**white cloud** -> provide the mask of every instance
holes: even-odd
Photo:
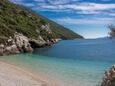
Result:
[[[56,10],[61,9],[66,9],[81,10],[104,10],[111,9],[115,9],[115,4],[103,4],[95,3],[87,2],[83,2],[79,3],[79,1],[76,5],[76,3],[72,4],[68,3],[74,1],[76,2],[81,0],[32,0],[37,2],[39,3],[37,3],[39,7],[39,4],[42,8],[47,9],[56,9],[54,10],[58,9]],[[15,3],[20,3],[24,2],[24,0],[10,0]],[[52,4],[48,4],[48,2],[50,3]]]
[[[100,24],[98,25],[102,24],[106,24],[105,25],[109,24],[113,22],[113,18],[93,18],[87,19],[89,18],[77,19],[78,18],[74,19],[76,18],[65,17],[63,18],[55,19],[53,20],[57,20],[55,21],[61,24],[68,25],[80,25],[93,24]]]
[[[115,9],[115,4],[104,4],[90,3],[81,3],[79,4],[73,4],[59,5],[50,5],[42,6],[43,8],[52,9],[67,9],[80,10],[102,10],[111,9]]]
[[[35,0],[33,1],[40,2],[45,2],[43,3],[47,2],[53,5],[66,4],[70,2],[76,2],[81,0]]]
[[[115,13],[109,13],[110,16],[114,16],[115,18]]]
[[[51,11],[60,12],[69,12],[69,13],[74,11],[74,13],[79,14],[105,14],[105,11],[107,16],[107,14],[106,10],[115,9],[115,4],[105,4],[93,3],[89,2],[85,3],[81,2],[83,3],[73,4],[62,4],[64,5],[60,4],[56,5],[52,5],[44,3],[45,4],[41,3],[43,4],[38,3],[38,6],[35,8],[33,9],[37,9],[41,10],[41,8],[43,12],[44,10],[47,11],[45,10]],[[68,11],[67,10],[68,8]],[[108,13],[109,15],[109,12]]]
[[[100,14],[101,12],[100,11],[90,10],[82,10],[80,11],[76,11],[77,14]]]
[[[24,3],[24,0],[11,0],[12,2],[20,4],[27,6],[33,7],[32,8],[33,10],[46,11],[61,12],[73,13],[78,14],[89,14],[98,15],[102,14],[100,15],[105,15],[114,16],[115,14],[114,15],[115,9],[115,3],[111,4],[94,3],[88,2],[77,2],[82,0],[32,0],[36,2],[37,3]],[[114,9],[112,13],[109,11],[107,11],[112,9]],[[76,2],[78,3],[73,3],[71,4],[68,2]],[[107,1],[109,0],[105,0],[103,1]]]

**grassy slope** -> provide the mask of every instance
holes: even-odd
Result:
[[[12,3],[7,0],[0,0],[0,39],[2,39],[6,37],[6,38],[10,36],[13,36],[14,32],[17,32],[22,33],[26,36],[30,38],[36,38],[39,36],[37,35],[42,35],[43,30],[42,33],[41,30],[41,25],[49,23],[50,24],[50,28],[51,28],[53,32],[53,36],[50,37],[56,37],[56,38],[60,37],[64,39],[66,39],[81,38],[83,37],[79,35],[68,29],[67,29],[64,27],[44,17],[26,9],[26,8],[16,5]],[[37,34],[36,30],[39,30],[41,33]],[[48,37],[47,35],[46,38]]]

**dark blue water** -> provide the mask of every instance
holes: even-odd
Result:
[[[114,64],[115,60],[115,39],[103,38],[105,39],[96,39],[80,40],[74,40],[62,41],[57,44],[54,45],[50,47],[45,48],[37,49],[36,50],[34,53],[34,54],[38,54],[47,56],[60,58],[71,59],[89,60],[98,61],[102,61],[113,62]]]

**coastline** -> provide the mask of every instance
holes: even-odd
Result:
[[[29,73],[26,69],[25,71],[24,69],[17,66],[13,64],[8,63],[3,61],[0,61],[0,85],[3,86],[60,86],[56,84],[58,83],[50,82],[46,77],[46,79],[40,75],[40,76],[37,74],[30,72]]]
[[[9,55],[17,54],[22,53],[29,53],[33,52],[35,48],[39,48],[49,46],[51,46],[56,43],[60,41],[62,39],[56,38],[58,39],[53,39],[45,41],[40,35],[38,40],[32,39],[30,39],[22,34],[18,33],[15,33],[14,37],[12,38],[13,37],[9,37],[9,39],[3,40],[6,42],[2,43],[0,41],[0,56]],[[0,38],[1,40],[1,36]]]

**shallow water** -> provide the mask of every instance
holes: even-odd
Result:
[[[50,47],[38,49],[37,48],[33,54],[21,54],[10,56],[5,56],[1,58],[0,59],[1,60],[5,61],[18,65],[18,66],[27,68],[32,70],[40,74],[42,74],[48,77],[52,80],[58,80],[62,85],[63,86],[96,86],[101,82],[104,71],[108,69],[111,65],[115,63],[115,52],[114,54],[115,46],[115,39],[97,39],[93,40],[76,40],[62,41]]]

